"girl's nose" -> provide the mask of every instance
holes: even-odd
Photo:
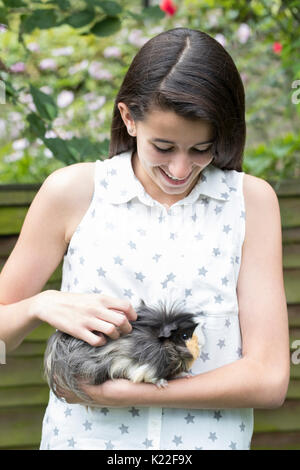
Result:
[[[173,176],[180,179],[183,179],[190,175],[190,174],[192,170],[192,163],[188,157],[182,154],[177,157],[176,157],[169,163],[168,168],[169,173]]]

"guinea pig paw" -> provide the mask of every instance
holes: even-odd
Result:
[[[164,388],[168,386],[168,381],[164,379],[160,379],[154,384],[159,388]]]
[[[183,377],[188,378],[193,377],[193,374],[192,373],[188,373]]]

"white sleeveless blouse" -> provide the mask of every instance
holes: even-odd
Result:
[[[167,209],[148,194],[133,172],[130,150],[103,161],[95,162],[95,187],[92,201],[71,239],[63,264],[62,291],[82,293],[101,293],[118,298],[128,299],[135,309],[142,299],[152,306],[159,300],[168,301],[181,300],[187,310],[197,313],[199,324],[195,331],[203,345],[201,352],[191,369],[191,374],[200,374],[239,360],[243,356],[236,290],[241,261],[242,247],[245,235],[245,211],[243,191],[243,173],[232,170],[221,170],[211,164],[204,169],[190,194]],[[155,407],[93,408],[61,402],[50,392],[49,403],[44,417],[40,449],[167,449],[238,449],[249,449],[253,431],[253,409],[180,409]]]

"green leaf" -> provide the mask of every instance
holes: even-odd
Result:
[[[165,13],[162,11],[158,5],[154,6],[152,6],[145,8],[142,10],[142,14],[143,18],[148,18],[154,20],[160,20],[164,18],[165,17]]]
[[[28,5],[21,0],[2,0],[5,6],[9,7],[10,8],[16,8],[27,7]]]
[[[75,163],[86,161],[94,161],[102,157],[107,158],[109,149],[109,142],[107,139],[100,143],[91,141],[86,137],[79,138],[75,137],[69,140],[63,140],[59,138],[42,139],[44,143],[52,152],[55,158],[63,162],[64,164],[69,165]]]
[[[57,25],[56,11],[53,9],[45,9],[41,10],[35,10],[32,15],[28,16],[23,16],[22,21],[22,28],[25,33],[31,33],[35,28],[44,29],[48,29],[53,27]]]
[[[38,115],[34,113],[30,113],[26,118],[30,126],[30,131],[35,135],[38,137],[42,138],[45,134],[46,133],[46,129],[44,124],[42,120]]]
[[[61,161],[67,165],[68,165],[72,164],[77,162],[76,161],[73,156],[70,152],[68,147],[67,142],[59,138],[44,138],[42,139],[46,147],[50,149],[57,160]]]
[[[126,11],[124,17],[129,17],[127,16],[131,17],[137,21],[137,22],[145,20],[144,19],[144,17],[140,14],[132,13],[131,11],[127,10]]]
[[[99,154],[101,151],[101,147],[98,142],[95,143],[91,141],[86,137],[76,138],[78,137],[74,137],[66,142],[69,151],[77,162],[83,162],[81,161],[91,160],[99,158]]]
[[[121,13],[123,8],[117,2],[111,1],[96,1],[95,3],[100,6],[103,10],[108,16],[115,16]]]
[[[118,3],[114,1],[107,0],[84,0],[86,4],[90,7],[99,7],[103,10],[106,15],[111,16],[115,16],[121,13],[123,9],[123,7]]]
[[[7,96],[16,97],[17,95],[17,91],[9,81],[5,80],[3,80],[5,85],[5,91]]]
[[[66,10],[71,7],[69,0],[57,0],[57,3],[59,7],[62,11]]]
[[[0,23],[3,24],[7,25],[8,24],[7,13],[8,13],[6,9],[4,8],[0,8]]]
[[[95,14],[94,10],[88,9],[87,9],[75,13],[71,15],[64,19],[61,23],[65,23],[68,24],[74,28],[80,28],[89,24],[94,20]]]
[[[30,91],[33,98],[34,103],[41,117],[46,120],[51,121],[56,118],[58,113],[58,109],[55,102],[51,96],[42,92],[38,89],[32,85],[30,85]]]
[[[108,36],[113,34],[120,30],[121,28],[121,22],[119,18],[117,17],[108,17],[103,20],[96,23],[91,30],[91,34],[92,33],[97,36],[102,37]]]

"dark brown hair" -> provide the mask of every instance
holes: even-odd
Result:
[[[117,154],[130,150],[136,151],[136,138],[129,135],[117,106],[118,102],[123,102],[128,106],[131,116],[135,122],[145,120],[147,112],[153,109],[170,110],[182,117],[193,120],[199,119],[209,121],[212,125],[216,136],[212,147],[213,163],[216,167],[223,169],[242,171],[242,162],[246,136],[245,111],[245,95],[242,80],[232,58],[220,43],[207,34],[201,31],[179,27],[159,34],[146,42],[134,58],[125,76],[114,104],[109,153],[109,158]]]

